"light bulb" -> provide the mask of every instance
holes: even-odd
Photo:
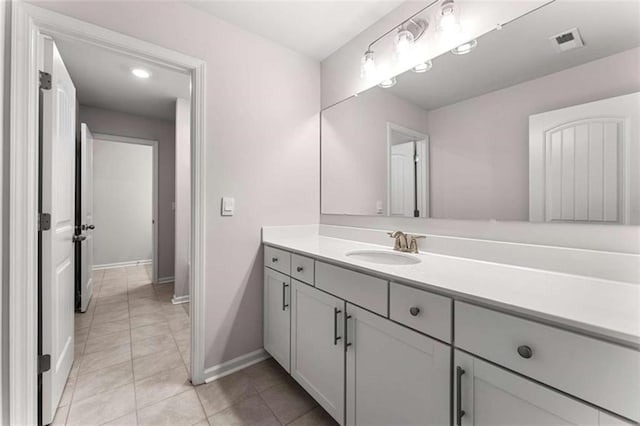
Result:
[[[460,45],[455,48],[451,50],[452,53],[458,55],[463,55],[468,53],[472,51],[478,44],[477,40],[475,39]]]
[[[371,78],[374,76],[376,68],[374,58],[374,52],[370,50],[367,50],[364,55],[361,61],[361,78]]]
[[[397,82],[395,77],[391,77],[382,81],[378,84],[379,87],[384,88],[390,88],[396,85]]]
[[[439,28],[443,33],[450,34],[454,34],[460,31],[459,14],[456,6],[453,0],[444,0],[441,5],[439,16]]]
[[[433,64],[431,60],[427,60],[426,62],[418,64],[412,68],[413,72],[418,73],[423,73],[428,71],[432,68]]]
[[[131,70],[131,73],[135,76],[142,79],[146,79],[150,77],[151,73],[148,71],[144,69],[140,68],[135,68]]]
[[[405,29],[400,29],[395,38],[395,50],[396,54],[401,55],[409,51],[413,47],[415,39],[413,34],[409,30]]]

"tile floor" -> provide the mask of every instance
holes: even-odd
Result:
[[[174,305],[170,301],[173,293],[173,284],[152,285],[150,279],[150,271],[148,265],[97,271],[95,276],[94,296],[87,312],[75,314],[75,361],[54,420],[54,425],[263,425],[336,425],[333,420],[272,358],[210,383],[194,387],[188,381],[188,367],[190,346],[188,304]]]

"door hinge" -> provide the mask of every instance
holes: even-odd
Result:
[[[39,356],[38,363],[38,374],[41,374],[46,372],[50,370],[51,366],[51,356],[48,354],[43,355]]]
[[[45,231],[50,230],[51,226],[51,214],[47,213],[40,213],[39,217],[38,230],[41,231]]]
[[[40,70],[39,75],[39,85],[40,89],[45,90],[50,90],[52,86],[52,78],[51,74]]]

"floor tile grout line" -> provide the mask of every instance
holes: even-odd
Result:
[[[263,394],[254,387],[256,386],[253,386],[256,391],[258,395],[258,396],[269,410],[272,414],[276,420],[280,425],[284,425],[280,420],[276,414],[273,410],[269,405],[262,395]],[[263,391],[266,390],[265,388]]]

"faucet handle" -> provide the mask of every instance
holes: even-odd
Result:
[[[417,240],[420,239],[424,239],[427,237],[423,235],[411,235],[410,238],[409,251],[412,253],[418,253],[418,249]]]

